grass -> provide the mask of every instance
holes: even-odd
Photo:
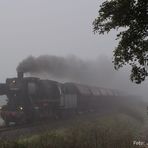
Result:
[[[141,127],[141,123],[125,115],[121,114],[117,116],[104,117],[96,120],[92,122],[87,121],[85,123],[81,121],[76,122],[75,126],[56,130],[51,130],[46,132],[46,133],[39,135],[35,135],[31,137],[17,140],[15,141],[11,141],[1,140],[0,143],[0,148],[134,148],[133,143],[133,141]]]

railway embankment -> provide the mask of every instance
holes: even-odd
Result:
[[[26,136],[21,135],[14,140],[10,139],[11,138],[5,139],[1,139],[0,142],[0,147],[11,148],[17,148],[15,147],[24,148],[60,148],[84,148],[82,147],[89,148],[99,148],[97,147],[106,148],[137,148],[137,145],[134,145],[133,142],[139,136],[144,123],[139,121],[136,119],[131,117],[124,114],[116,114],[112,115],[106,115],[99,117],[98,115],[88,116],[90,115],[85,115],[81,117],[77,117],[64,121],[57,121],[51,124],[45,126],[45,125],[40,126],[40,131],[39,128],[37,133],[37,126],[35,131],[28,129],[28,134],[24,135]],[[17,135],[15,133],[13,136]]]

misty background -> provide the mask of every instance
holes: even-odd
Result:
[[[4,82],[7,77],[16,77],[16,69],[19,63],[31,55],[35,58],[44,55],[54,56],[66,59],[76,68],[69,71],[66,76],[65,73],[52,73],[42,72],[42,74],[32,73],[33,75],[45,78],[50,78],[62,81],[74,81],[102,87],[113,88],[117,88],[121,90],[128,91],[139,95],[143,95],[145,100],[148,100],[147,95],[148,82],[146,81],[140,85],[137,85],[130,82],[129,77],[129,68],[126,67],[118,71],[114,71],[112,62],[113,50],[117,44],[116,37],[116,32],[112,31],[112,32],[103,36],[95,35],[93,34],[92,23],[96,16],[99,9],[99,5],[105,0],[74,0],[76,1],[68,0],[64,0],[60,1],[56,0],[24,0],[26,1],[15,0],[11,1],[7,0],[0,0],[0,54],[0,81]],[[77,71],[77,75],[74,74],[73,70]],[[80,66],[80,68],[75,67],[75,64]],[[87,66],[81,66],[79,62],[83,64]],[[72,63],[75,61],[74,66]]]

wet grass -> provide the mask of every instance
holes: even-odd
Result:
[[[134,148],[133,143],[133,141],[138,133],[141,127],[141,123],[137,121],[136,120],[124,115],[120,115],[116,116],[113,116],[101,118],[92,122],[87,122],[83,123],[82,120],[80,123],[79,121],[75,123],[75,126],[56,130],[53,130],[47,131],[43,134],[39,135],[35,135],[31,137],[23,139],[19,139],[15,141],[11,141],[3,140],[0,141],[0,148]]]

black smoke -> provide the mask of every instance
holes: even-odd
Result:
[[[106,84],[109,85],[114,77],[115,77],[115,71],[114,71],[112,63],[110,62],[106,56],[104,56],[94,60],[83,60],[77,57],[72,55],[72,56],[63,57],[47,55],[42,55],[38,57],[29,56],[20,63],[19,64],[17,68],[17,71],[21,71],[27,74],[34,76],[38,76],[43,78],[44,76],[49,78],[52,79],[52,78],[60,80],[64,80],[81,83],[92,85],[103,86]]]

